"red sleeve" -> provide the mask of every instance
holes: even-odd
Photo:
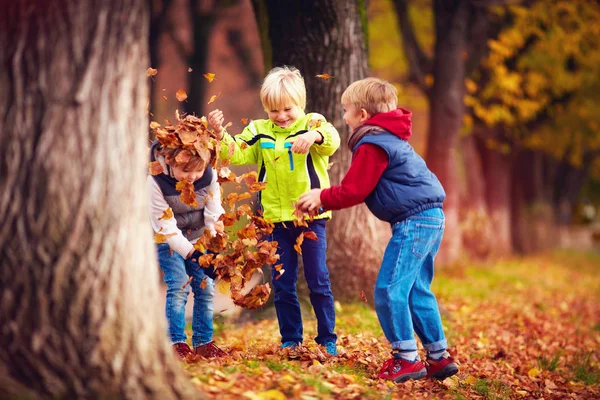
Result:
[[[328,210],[337,210],[350,207],[362,203],[375,188],[382,174],[388,165],[388,157],[386,152],[380,147],[376,145],[367,143],[360,146],[355,152],[349,169],[339,186],[334,186],[330,188],[322,190],[320,197],[323,207]]]

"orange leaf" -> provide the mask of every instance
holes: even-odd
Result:
[[[314,231],[306,231],[304,232],[304,236],[307,240],[308,239],[316,241],[319,239]]]
[[[163,168],[159,161],[154,161],[149,163],[149,173],[154,176],[161,174],[163,172]]]
[[[304,240],[304,232],[302,232],[297,238],[295,243],[294,248],[299,254],[302,254],[302,251],[301,246]]]
[[[190,284],[193,279],[193,276],[190,276],[188,280],[186,282],[182,287],[182,289],[184,289]]]
[[[181,89],[176,92],[176,97],[178,101],[182,102],[186,100],[188,96],[187,97],[187,93],[183,90]]]
[[[167,102],[167,97],[163,95],[162,97],[163,101]]]
[[[148,77],[155,76],[157,73],[157,69],[149,68],[148,68],[146,72],[146,76]]]
[[[249,118],[241,118],[241,120],[240,120],[242,124],[247,125],[249,120],[247,119]]]
[[[203,74],[203,76],[209,81],[207,82],[211,82],[215,79],[215,75],[216,74],[208,72],[210,73]]]
[[[170,207],[163,211],[163,215],[158,219],[160,220],[165,220],[170,219],[174,217],[172,209]]]
[[[326,74],[322,74],[316,75],[316,77],[322,79],[327,80],[335,77],[328,75],[330,74],[324,73]]]
[[[233,140],[228,146],[228,155],[232,158],[235,153],[235,143]]]
[[[202,281],[199,288],[204,289],[208,286],[207,277],[205,276]]]
[[[367,299],[365,292],[362,290],[361,289],[360,295],[361,299],[366,303],[368,302]]]
[[[177,234],[175,233],[168,234],[156,233],[154,237],[155,243],[159,244],[161,243],[165,243],[169,237],[175,236]]]
[[[242,142],[240,145],[240,147],[243,151],[244,150],[249,147],[247,143],[246,142]]]
[[[193,184],[187,180],[183,180],[178,182],[176,186],[176,190],[181,192],[180,199],[183,203],[193,207],[199,207],[199,204],[196,198],[196,193],[195,193]]]

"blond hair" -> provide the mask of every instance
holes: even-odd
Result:
[[[353,82],[348,86],[342,95],[341,100],[342,104],[352,105],[358,110],[363,108],[372,116],[379,113],[392,111],[397,108],[397,89],[387,81],[372,77]]]
[[[299,70],[294,67],[283,66],[274,68],[267,75],[262,85],[260,93],[260,98],[264,108],[267,111],[290,105],[296,105],[304,111],[306,104],[306,91],[304,81]]]

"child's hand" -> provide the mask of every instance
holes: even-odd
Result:
[[[222,138],[222,134],[224,129],[222,125],[224,121],[224,116],[222,111],[218,109],[214,109],[216,110],[211,111],[208,116],[208,120],[210,127],[214,130],[216,135],[219,140]]]
[[[320,197],[322,189],[313,189],[301,195],[296,205],[298,208],[304,212],[316,212],[322,205]]]
[[[317,141],[323,140],[321,135],[318,131],[311,130],[301,135],[291,143],[293,143],[291,150],[294,153],[301,154],[305,154],[309,152],[311,146]]]

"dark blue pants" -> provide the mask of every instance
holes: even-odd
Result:
[[[287,222],[285,228],[282,223],[276,224],[271,238],[278,242],[278,253],[285,272],[281,277],[278,271],[272,270],[273,284],[275,291],[274,300],[282,339],[282,343],[290,341],[297,342],[303,342],[303,328],[300,307],[296,291],[296,285],[298,277],[298,253],[293,249],[297,238],[301,232],[308,229],[300,227],[294,227],[292,222]],[[336,342],[338,336],[334,333],[335,323],[335,314],[333,294],[332,294],[326,260],[326,237],[325,220],[316,220],[308,223],[309,227],[318,237],[317,242],[306,238],[301,246],[304,266],[304,273],[310,292],[310,300],[316,316],[318,334],[314,341],[322,345],[328,342]]]

